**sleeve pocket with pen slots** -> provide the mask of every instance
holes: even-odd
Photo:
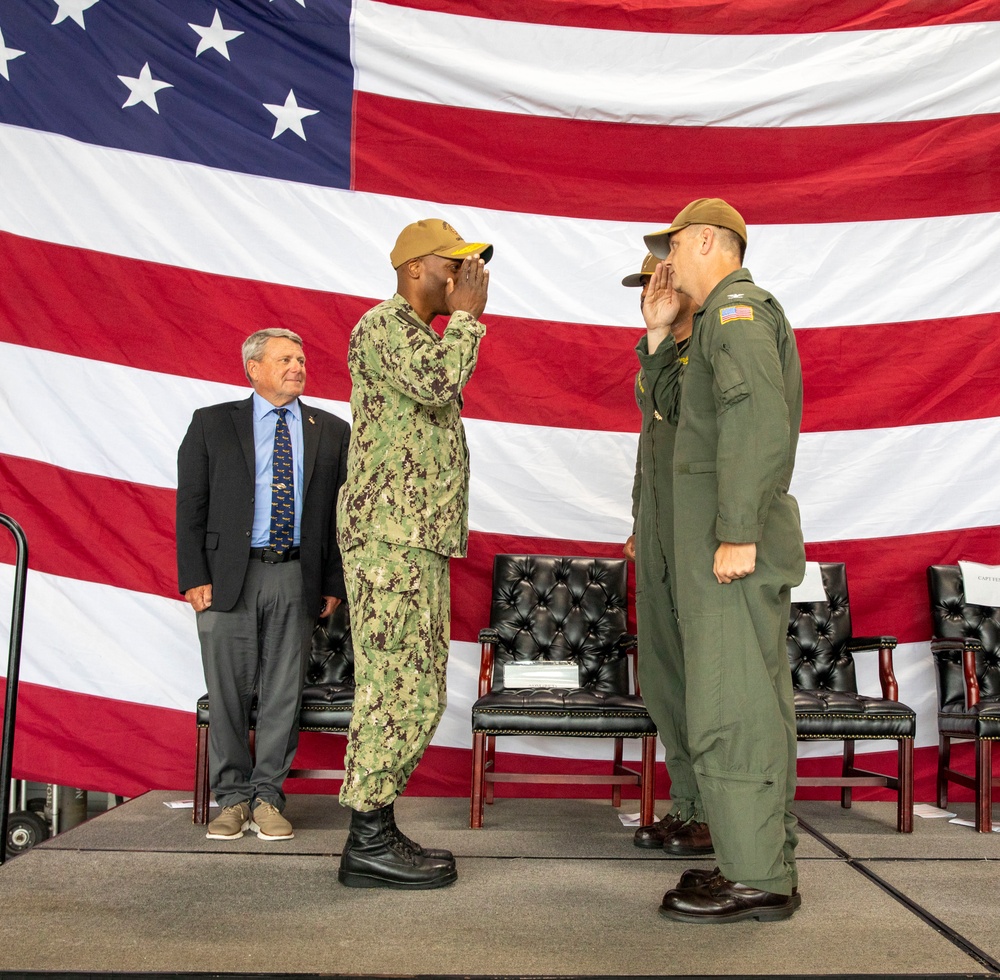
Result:
[[[749,396],[750,392],[749,387],[729,344],[723,344],[711,358],[714,376],[714,392],[716,399],[718,414],[721,414]]]

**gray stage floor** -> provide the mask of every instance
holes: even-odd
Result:
[[[468,829],[468,800],[404,798],[397,802],[398,822],[411,837],[456,852],[460,880],[450,888],[418,893],[342,888],[335,874],[348,819],[331,796],[293,796],[287,811],[297,830],[293,841],[265,843],[250,834],[235,842],[208,842],[187,811],[163,805],[181,794],[148,793],[13,858],[0,868],[0,972],[286,975],[527,977],[896,976],[1000,977],[1000,834],[981,835],[945,820],[916,819],[912,836],[895,833],[893,803],[859,803],[847,812],[832,802],[801,802],[800,910],[789,922],[699,926],[672,923],[657,916],[658,901],[686,867],[713,865],[637,849],[609,802],[501,799],[487,810],[484,830]],[[971,817],[971,805],[957,805],[960,816]]]

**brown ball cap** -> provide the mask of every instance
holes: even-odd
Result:
[[[652,253],[647,253],[642,262],[639,272],[625,276],[622,280],[622,285],[629,287],[638,287],[642,286],[642,277],[652,275],[659,261]]]
[[[493,253],[493,245],[486,243],[467,243],[451,225],[440,219],[423,219],[405,227],[398,237],[395,245],[390,254],[390,260],[393,268],[398,268],[407,261],[426,255],[434,254],[442,257],[463,259],[468,256],[478,253],[485,263],[489,261]]]
[[[734,208],[721,199],[715,198],[701,198],[690,203],[680,212],[669,227],[645,236],[644,240],[652,254],[661,258],[666,258],[669,252],[669,236],[693,224],[702,225],[706,224],[726,228],[736,233],[746,246],[747,242],[747,229],[743,218]]]

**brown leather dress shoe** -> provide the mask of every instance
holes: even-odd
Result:
[[[692,923],[723,923],[753,919],[761,921],[777,921],[789,918],[801,906],[801,897],[796,893],[788,896],[764,891],[733,882],[719,874],[698,886],[668,891],[664,896],[660,909],[660,914],[673,920]]]
[[[668,815],[652,824],[640,827],[634,833],[634,846],[642,848],[663,848],[664,840],[683,825],[684,821],[675,815]]]
[[[675,890],[697,887],[704,884],[721,873],[719,867],[712,869],[688,869],[682,873]],[[797,887],[793,887],[792,893],[793,897],[798,895],[798,891]]]
[[[663,849],[672,854],[693,856],[711,854],[714,850],[708,824],[691,820],[684,824],[663,840]]]
[[[683,872],[675,889],[683,889],[700,886],[704,884],[716,876],[720,874],[719,867],[712,869],[689,869]]]

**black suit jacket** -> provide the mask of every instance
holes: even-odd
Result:
[[[252,398],[197,409],[178,452],[178,479],[176,525],[179,589],[182,594],[191,588],[208,584],[213,586],[212,609],[229,612],[240,596],[248,565],[254,513],[255,469]],[[341,558],[336,539],[336,497],[345,479],[350,429],[345,421],[330,413],[309,407],[300,401],[303,422],[304,470],[303,502],[300,529],[301,564],[306,600],[318,616],[324,595],[346,598]]]

